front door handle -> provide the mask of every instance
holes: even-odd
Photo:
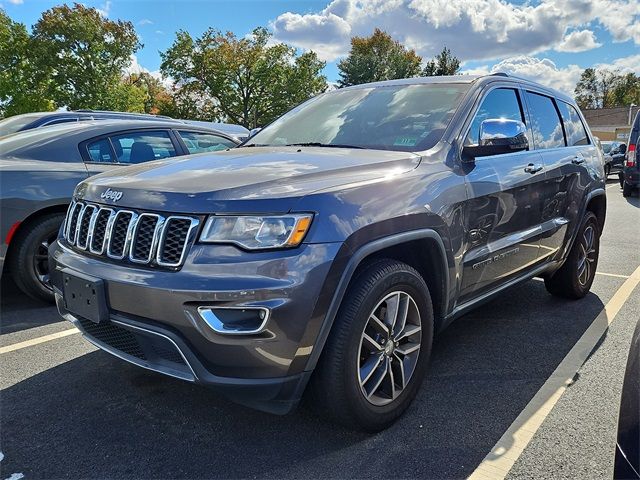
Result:
[[[572,163],[576,165],[579,165],[585,162],[585,159],[581,157],[577,156],[572,159]]]
[[[540,164],[536,164],[530,163],[524,169],[525,172],[533,174],[538,172],[542,170],[544,165]]]

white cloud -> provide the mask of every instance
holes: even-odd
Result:
[[[23,4],[23,1],[25,0],[8,0],[10,4],[18,5]]]
[[[148,25],[152,25],[154,22],[148,19],[145,18],[140,20],[137,23],[137,25],[141,26]]]
[[[600,47],[602,44],[596,41],[596,37],[593,31],[586,29],[578,31],[578,30],[571,32],[565,36],[560,44],[555,49],[562,52],[581,52]]]
[[[483,66],[472,69],[466,69],[461,73],[472,74],[486,74],[498,72],[503,72],[529,79],[572,95],[576,84],[583,70],[579,65],[572,65],[562,68],[558,68],[554,62],[546,57],[542,59],[523,55],[507,58],[496,64],[491,67],[487,66]]]
[[[144,73],[148,73],[153,77],[161,81],[165,88],[170,88],[173,83],[173,79],[163,77],[159,70],[151,71],[145,67],[140,64],[135,54],[132,54],[130,58],[130,65],[123,70],[125,75]]]
[[[461,60],[475,60],[500,58],[508,55],[529,54],[555,48],[584,48],[597,44],[584,26],[598,23],[608,31],[617,42],[632,39],[640,45],[640,0],[541,0],[535,3],[511,4],[504,0],[332,0],[322,11],[302,15],[289,12],[283,13],[270,23],[276,39],[304,49],[314,49],[322,59],[332,61],[348,52],[352,35],[370,35],[375,26],[385,30],[395,38],[413,48],[425,58],[430,58],[446,44]],[[583,28],[566,36],[567,29]]]
[[[112,3],[111,0],[106,0],[104,4],[101,6],[96,8],[97,12],[102,16],[106,18],[107,17],[109,16],[110,11]]]
[[[640,54],[634,55],[617,59],[612,62],[608,64],[599,64],[594,67],[596,68],[607,68],[613,70],[618,70],[622,73],[634,73],[640,76]]]

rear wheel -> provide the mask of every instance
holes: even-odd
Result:
[[[550,277],[545,278],[545,286],[551,294],[565,298],[576,299],[583,298],[589,291],[594,279],[598,261],[600,232],[596,216],[590,211],[585,214],[576,239],[567,259],[561,268]]]
[[[9,261],[12,275],[17,286],[30,297],[47,302],[54,302],[54,297],[49,276],[48,249],[57,237],[58,231],[64,219],[64,214],[53,214],[39,218],[21,230],[11,242],[12,250]]]
[[[624,197],[628,197],[632,195],[633,188],[632,185],[628,184],[629,183],[624,182],[622,187],[623,189],[623,195]]]
[[[317,410],[344,424],[368,431],[379,431],[391,425],[410,405],[424,377],[430,353],[433,334],[433,311],[427,286],[417,271],[406,264],[392,260],[381,260],[370,264],[361,270],[346,293],[335,323],[313,377],[307,394]]]

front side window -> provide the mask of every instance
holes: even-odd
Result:
[[[236,144],[230,140],[217,135],[204,132],[198,132],[178,131],[185,144],[190,154],[192,154],[225,150],[229,148],[233,148]]]
[[[90,161],[94,162],[103,163],[112,163],[116,161],[113,156],[113,153],[108,138],[104,138],[87,144],[87,150],[89,155]]]
[[[502,119],[515,120],[524,122],[520,103],[518,93],[515,89],[507,88],[499,88],[489,92],[482,102],[472,122],[465,144],[468,145],[478,145],[480,128],[482,121],[490,119]]]
[[[557,104],[561,114],[564,124],[568,147],[569,146],[588,145],[589,141],[587,133],[578,113],[574,107],[559,100]],[[603,144],[603,146],[605,153],[609,153],[613,145],[612,143]]]
[[[468,88],[468,84],[415,84],[352,88],[337,90],[315,97],[289,112],[255,135],[245,146],[264,145],[300,145],[362,148],[384,150],[419,151],[431,148],[440,140],[458,105]]]
[[[141,131],[110,137],[119,163],[136,164],[159,159],[176,156],[176,152],[168,132],[164,131]]]
[[[526,92],[527,100],[530,110],[534,142],[537,149],[545,149],[562,147],[566,146],[562,124],[552,98],[542,95],[530,92]]]

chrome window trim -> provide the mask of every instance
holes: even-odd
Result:
[[[104,207],[99,208],[92,226],[91,227],[91,240],[88,244],[90,253],[101,255],[104,253],[107,240],[109,236],[110,221],[113,219],[115,213],[114,209]],[[105,227],[105,231],[102,243],[99,250],[93,248],[93,236],[95,228],[95,224],[99,216],[104,210],[110,212],[109,216],[107,220],[107,224]]]
[[[118,210],[115,214],[109,232],[109,241],[107,244],[106,253],[109,258],[113,259],[120,260],[124,259],[127,255],[127,251],[128,245],[131,240],[131,228],[133,223],[134,225],[137,215],[135,212],[128,210]],[[124,240],[122,255],[115,255],[111,253],[111,248],[112,244],[111,240],[111,236],[115,227],[118,217],[122,214],[127,214],[127,213],[132,215],[128,225]]]
[[[158,214],[148,213],[143,213],[138,216],[134,231],[132,235],[132,240],[128,257],[131,262],[142,264],[149,264],[152,260],[159,242],[159,233],[163,227],[165,221],[164,217]],[[152,240],[149,252],[149,254],[146,259],[137,259],[133,256],[136,242],[138,239],[138,232],[140,221],[144,217],[153,217],[158,219],[152,235]]]
[[[185,216],[173,215],[166,218],[161,232],[156,255],[156,263],[161,266],[170,267],[175,267],[180,266],[183,262],[189,245],[194,238],[198,225],[199,227],[200,220],[196,218]],[[171,220],[190,220],[190,225],[185,240],[179,260],[176,262],[166,262],[161,259],[165,241],[166,232]]]

